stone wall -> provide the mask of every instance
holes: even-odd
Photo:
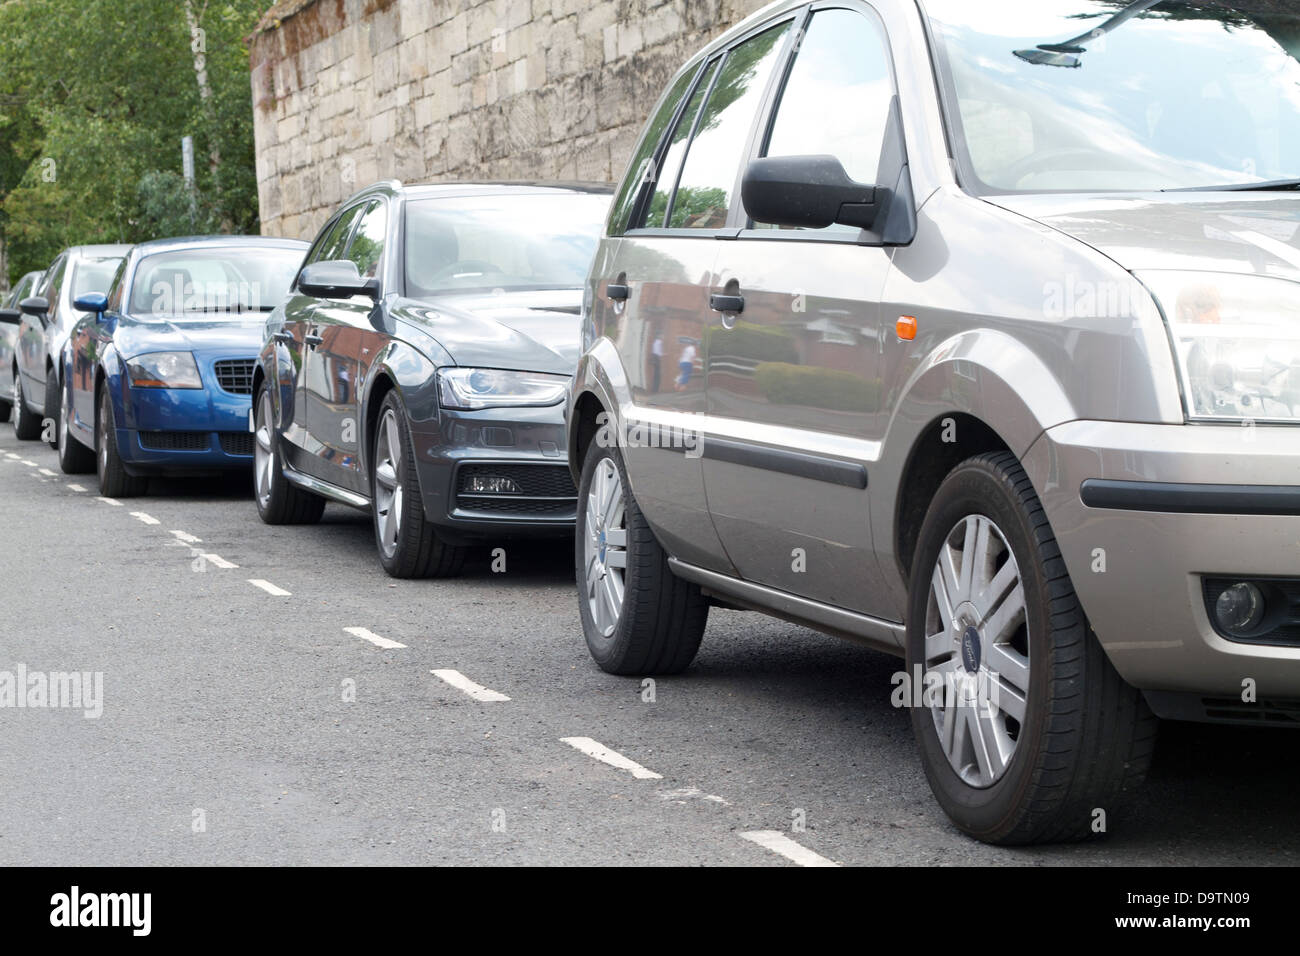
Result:
[[[617,181],[649,111],[670,78],[692,53],[766,2],[763,0],[285,0],[269,10],[252,38],[252,75],[259,198],[263,233],[310,238],[342,199],[375,180],[394,178],[412,182],[484,178]]]

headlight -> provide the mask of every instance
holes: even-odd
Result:
[[[1170,330],[1189,418],[1204,421],[1246,421],[1300,424],[1300,283],[1269,277],[1168,271],[1138,274],[1160,303]]]
[[[561,402],[565,397],[570,377],[539,373],[477,368],[449,367],[438,370],[439,395],[442,408],[472,410],[496,407],[525,407],[548,406]]]
[[[126,361],[130,384],[135,387],[148,388],[198,389],[202,387],[199,370],[191,352],[155,352],[137,356]]]

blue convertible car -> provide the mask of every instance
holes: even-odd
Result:
[[[149,475],[214,471],[251,466],[254,457],[250,417],[252,383],[266,315],[281,301],[303,259],[308,244],[295,240],[248,237],[209,237],[148,242],[135,246],[121,264],[107,293],[91,292],[77,298],[76,307],[88,313],[73,329],[62,356],[64,392],[57,436],[60,465],[66,474],[97,470],[101,494],[117,498],[144,494]]]

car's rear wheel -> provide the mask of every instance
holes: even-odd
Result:
[[[269,384],[264,381],[259,388],[254,404],[255,441],[254,446],[254,492],[259,515],[264,523],[274,525],[315,523],[321,518],[326,504],[325,499],[295,486],[285,478],[279,460],[278,443]]]
[[[396,578],[452,577],[462,571],[467,549],[440,539],[425,514],[415,467],[415,453],[406,424],[406,415],[399,394],[394,389],[385,396],[379,412],[372,445],[372,509],[377,546],[381,563],[387,573]]]
[[[118,449],[116,428],[112,404],[107,385],[100,390],[99,412],[97,419],[97,443],[96,466],[100,495],[113,498],[135,497],[145,493],[148,488],[148,478],[127,473]]]
[[[990,844],[1023,844],[1077,839],[1105,829],[1121,801],[1140,785],[1150,761],[1157,725],[1140,692],[1123,681],[1104,654],[1084,616],[1043,509],[1022,467],[1011,453],[989,453],[962,462],[941,484],[923,523],[912,568],[907,633],[907,675],[922,681],[911,717],[928,780],[943,809],[960,829]]]
[[[14,376],[13,399],[14,410],[12,419],[16,437],[21,440],[34,440],[39,438],[41,433],[41,418],[28,409],[23,392],[21,374],[15,369]]]
[[[72,403],[65,394],[58,420],[57,448],[60,467],[65,474],[84,474],[96,470],[96,454],[80,442],[71,432],[70,417],[72,413]]]
[[[707,621],[709,605],[698,587],[673,575],[667,558],[634,499],[620,452],[593,440],[585,458],[579,488],[575,553],[581,620],[588,649],[602,670],[619,675],[672,674],[687,669],[697,653]]]
[[[59,447],[58,422],[61,418],[61,393],[57,377],[52,366],[46,372],[44,403],[44,417],[42,423],[43,431],[48,430],[44,435],[45,439],[51,448],[57,451]]]

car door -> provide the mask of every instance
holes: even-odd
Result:
[[[282,325],[271,333],[287,352],[294,368],[292,414],[288,421],[281,421],[282,448],[291,466],[297,470],[313,475],[319,474],[317,447],[309,426],[309,377],[314,373],[311,367],[314,350],[318,343],[314,325],[314,315],[322,300],[299,291],[296,279],[284,306]],[[315,262],[337,260],[344,255],[354,226],[365,204],[357,204],[345,208],[325,225],[304,261],[304,267]]]
[[[306,394],[308,427],[315,456],[316,476],[360,495],[370,493],[360,445],[362,434],[357,399],[363,357],[376,355],[387,337],[374,317],[383,304],[364,294],[345,299],[324,299],[319,302],[311,319],[312,335],[318,341],[310,358]],[[363,206],[345,252],[337,257],[354,261],[362,277],[381,277],[389,222],[389,203],[378,197]]]
[[[14,350],[18,337],[18,325],[0,324],[0,400],[7,401],[12,393],[13,381]],[[20,302],[34,294],[39,278],[39,273],[27,273],[12,291],[4,303],[7,308],[17,309]]]
[[[840,224],[817,230],[756,227],[742,211],[741,235],[720,247],[714,292],[727,298],[708,331],[707,387],[710,427],[705,448],[704,474],[711,515],[729,556],[744,579],[852,610],[897,619],[873,551],[867,496],[869,470],[878,456],[876,418],[883,413],[882,358],[885,331],[879,303],[891,260],[890,248],[861,229]],[[824,4],[813,8],[754,142],[753,156],[834,155],[853,179],[865,183],[896,182],[900,169],[884,148],[896,91],[883,23],[870,12]]]
[[[95,417],[97,413],[97,398],[95,394],[96,370],[102,357],[104,348],[111,344],[111,331],[124,307],[126,295],[125,280],[129,259],[125,259],[120,263],[110,285],[102,321],[93,315],[85,315],[71,330],[68,347],[69,363],[67,388],[71,398],[70,426],[85,443],[93,446],[95,439]]]
[[[42,284],[33,294],[47,298],[50,308],[46,315],[40,317],[23,314],[16,345],[17,359],[26,404],[34,411],[43,408],[45,392],[46,328],[52,321],[67,268],[68,256],[66,252],[58,257],[47,272]]]
[[[793,32],[793,15],[766,25],[685,79],[692,84],[657,154],[645,156],[648,183],[605,274],[614,277],[600,302],[606,333],[617,344],[635,404],[623,414],[626,437],[623,452],[639,505],[668,550],[683,561],[729,574],[734,570],[708,517],[700,441],[708,408],[702,369],[707,330],[713,319],[708,302],[721,241],[737,232],[728,226],[729,205],[736,200],[733,176],[760,104]],[[716,165],[732,163],[733,174],[711,175]],[[734,149],[717,148],[736,137],[740,139]],[[669,109],[678,92],[674,91],[664,105]]]

